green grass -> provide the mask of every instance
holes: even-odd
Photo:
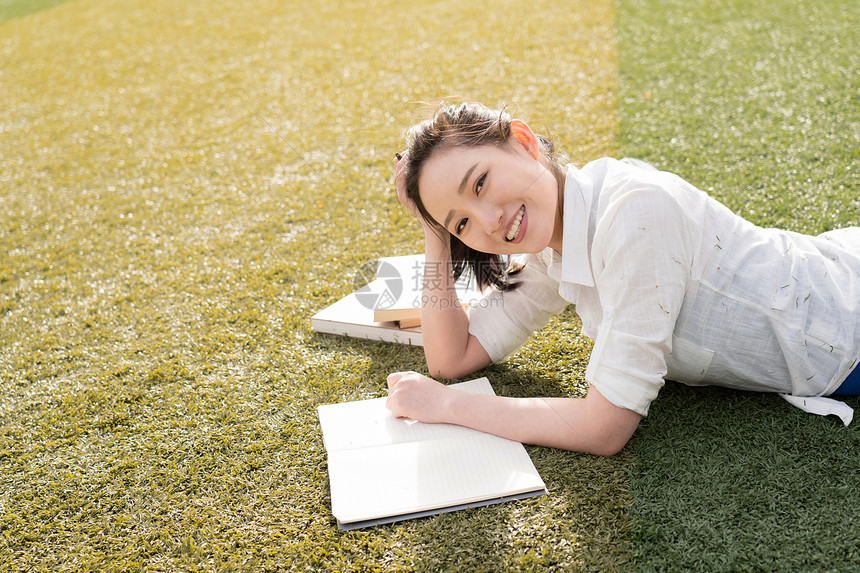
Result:
[[[529,451],[550,489],[550,496],[345,534],[338,532],[330,513],[325,456],[315,412],[318,404],[385,395],[384,378],[392,370],[424,368],[421,350],[313,334],[308,317],[350,290],[355,269],[376,256],[413,253],[421,248],[421,232],[392,196],[391,159],[407,127],[426,112],[417,102],[463,94],[493,105],[505,103],[540,131],[550,132],[576,163],[622,152],[679,172],[757,222],[812,232],[857,222],[857,9],[851,2],[618,2],[621,84],[616,71],[614,12],[609,2],[462,3],[444,0],[428,3],[333,1],[298,3],[214,0],[203,5],[165,0],[79,0],[0,24],[0,415],[0,570],[435,570],[792,569],[839,570],[858,558],[857,429],[795,411],[776,397],[668,386],[624,453],[610,460],[530,446]],[[579,395],[590,343],[578,335],[578,321],[569,310],[509,361],[486,370],[498,393],[509,395]]]
[[[678,172],[756,223],[812,233],[860,223],[860,70],[856,58],[860,45],[860,5],[850,1],[620,1],[618,14],[620,83],[619,100],[620,146],[623,153],[643,157],[664,168]],[[641,570],[776,571],[850,571],[860,562],[860,487],[856,481],[860,468],[860,425],[845,428],[835,418],[821,419],[793,409],[777,397],[711,389],[693,389],[669,384],[636,434],[631,450],[637,461],[631,468],[631,532],[636,566]],[[846,401],[856,409],[860,402],[854,397]]]
[[[70,0],[0,0],[0,23],[4,22],[11,19],[20,17],[35,13],[45,9],[50,8],[69,1]]]
[[[839,226],[860,224],[860,167],[860,100],[857,57],[860,38],[857,25],[860,9],[855,1],[840,0],[768,1],[723,0],[719,2],[620,1],[619,17],[621,91],[619,97],[620,143],[626,153],[642,157],[688,178],[744,216],[760,224],[816,234]]]
[[[542,498],[346,534],[338,533],[330,509],[325,456],[315,410],[318,404],[384,395],[388,372],[424,368],[421,350],[329,337],[312,333],[309,316],[351,290],[353,273],[372,258],[421,250],[421,230],[396,203],[390,164],[408,126],[427,111],[417,103],[459,94],[516,107],[538,128],[555,126],[565,150],[583,159],[615,153],[613,13],[608,3],[583,2],[547,21],[556,4],[435,2],[432,7],[391,2],[206,2],[80,0],[0,25],[0,249],[0,570],[469,570],[617,568],[627,560],[626,473],[630,456],[606,460],[535,447],[529,450],[553,494]],[[576,320],[568,316],[507,364],[488,370],[498,392],[513,395],[576,393],[588,343],[576,337]],[[562,369],[546,369],[542,352],[552,349],[563,361]]]

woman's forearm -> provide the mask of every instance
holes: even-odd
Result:
[[[454,390],[449,393],[448,422],[468,427],[524,443],[603,455],[614,455],[626,444],[639,422],[640,416],[634,412],[619,408],[609,403],[592,387],[587,398],[513,398],[473,394]]]
[[[424,219],[414,202],[408,198],[406,186],[406,167],[409,163],[407,155],[395,154],[395,179],[398,201],[412,212],[423,227],[425,238],[425,271],[422,289],[422,329],[427,366],[433,375],[448,378],[457,378],[478,370],[490,363],[490,357],[476,339],[468,334],[469,320],[465,310],[460,304],[453,282],[449,242],[449,237],[446,232],[438,232],[432,224]]]
[[[387,405],[394,416],[409,418],[428,423],[449,423],[468,427],[520,442],[603,455],[611,455],[619,451],[627,442],[637,426],[641,416],[635,412],[616,406],[604,398],[592,385],[586,398],[511,398],[473,393],[453,388],[413,372],[392,373],[388,378],[389,394]]]
[[[425,235],[425,266],[421,316],[425,355],[428,367],[432,375],[447,378],[457,378],[475,371],[490,363],[489,357],[477,341],[469,335],[469,319],[466,311],[461,304],[455,288],[447,237],[438,237],[433,230],[426,230]]]

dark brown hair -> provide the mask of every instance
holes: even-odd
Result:
[[[473,275],[481,289],[492,286],[501,290],[515,289],[518,284],[509,280],[520,269],[511,269],[501,255],[481,252],[468,247],[458,238],[449,232],[429,214],[419,194],[418,182],[423,166],[434,153],[461,146],[468,147],[490,145],[502,148],[510,145],[511,127],[511,116],[504,110],[492,110],[474,101],[455,105],[440,104],[431,118],[415,125],[407,133],[408,164],[406,174],[406,190],[408,199],[414,202],[423,219],[439,232],[440,236],[449,235],[454,280],[466,273]],[[554,146],[550,140],[537,135],[542,154],[559,184],[563,184],[563,170],[555,154]]]

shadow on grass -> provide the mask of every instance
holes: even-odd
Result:
[[[853,525],[860,520],[860,492],[857,481],[860,430],[856,424],[845,428],[837,418],[812,416],[795,409],[775,395],[759,394],[715,388],[692,388],[669,382],[640,426],[632,449],[639,462],[633,471],[635,486],[631,518],[639,522],[634,541],[636,559],[658,569],[740,570],[752,563],[781,563],[794,570],[827,569],[839,563],[856,563],[860,555],[860,541]],[[857,409],[860,400],[852,398],[846,401]]]
[[[666,2],[647,0],[619,2],[619,137],[623,154],[645,158],[690,180],[754,223],[813,234],[858,223],[856,148],[858,80],[856,52],[858,3],[847,0],[796,2],[780,0]],[[668,383],[639,427],[631,448],[638,461],[631,471],[634,564],[644,570],[852,570],[860,558],[860,539],[855,528],[860,516],[860,491],[858,487],[860,432],[857,421],[847,428],[834,418],[820,418],[796,410],[778,397],[710,388],[698,389]],[[857,398],[845,400],[857,409]]]

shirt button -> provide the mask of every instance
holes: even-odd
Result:
[[[587,329],[590,329],[592,325],[591,321],[590,320],[586,320],[583,322],[583,326]]]

